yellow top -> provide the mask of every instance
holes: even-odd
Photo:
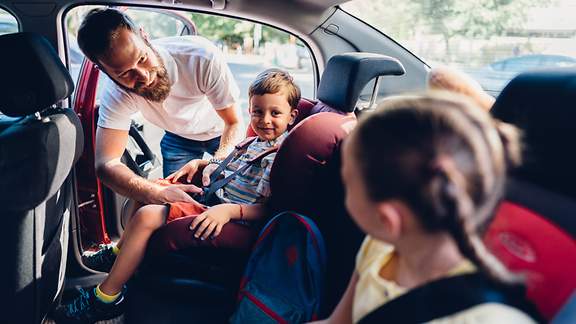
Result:
[[[404,293],[406,289],[398,285],[394,281],[386,280],[380,276],[380,272],[393,256],[393,246],[366,236],[364,241],[357,255],[356,264],[356,270],[359,277],[355,290],[352,313],[354,324],[380,306]],[[431,323],[535,323],[532,319],[519,310],[502,304],[492,303],[484,303],[449,316],[435,320]],[[474,272],[477,268],[470,262],[465,260],[445,275],[451,276]]]

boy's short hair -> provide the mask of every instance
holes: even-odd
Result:
[[[286,72],[276,68],[268,69],[259,74],[249,87],[249,99],[255,95],[275,94],[281,91],[285,91],[287,100],[292,109],[296,109],[300,100],[301,95],[300,88],[295,84],[292,76]]]
[[[84,18],[79,28],[77,36],[78,45],[87,58],[99,65],[98,58],[109,50],[111,41],[117,34],[121,28],[125,28],[130,31],[137,32],[138,30],[137,26],[129,16],[119,10],[111,8],[96,8],[89,11]]]

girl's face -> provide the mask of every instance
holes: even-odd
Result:
[[[365,234],[378,237],[377,233],[383,224],[378,220],[377,204],[373,202],[369,199],[366,187],[358,165],[354,146],[355,144],[354,133],[344,142],[342,153],[342,163],[341,174],[345,188],[346,200],[346,208],[353,219]]]

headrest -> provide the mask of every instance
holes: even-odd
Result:
[[[318,99],[331,107],[344,112],[353,112],[360,94],[362,90],[370,80],[378,76],[393,75],[404,75],[405,69],[397,59],[379,54],[367,53],[346,53],[331,57],[326,66],[321,78],[318,90]]]
[[[282,144],[277,153],[271,170],[270,181],[272,196],[272,202],[275,208],[293,210],[302,212],[309,209],[310,204],[314,204],[321,200],[319,196],[323,193],[334,194],[329,190],[323,191],[319,187],[329,182],[322,179],[330,173],[330,179],[339,178],[338,174],[340,166],[339,159],[339,149],[342,141],[355,126],[357,119],[353,116],[348,116],[327,112],[322,112],[311,116],[296,126]],[[326,171],[333,170],[336,175]]]
[[[9,116],[15,117],[29,115],[46,109],[67,97],[73,92],[74,86],[73,81],[64,65],[48,41],[42,36],[32,33],[23,32],[0,36],[0,70],[4,74],[0,81],[0,111]]]
[[[536,71],[522,74],[513,79],[504,89],[497,99],[492,109],[493,115],[497,118],[515,125],[522,129],[525,148],[524,162],[517,175],[521,179],[540,185],[556,192],[576,197],[576,187],[571,179],[576,179],[576,152],[573,148],[573,142],[576,137],[576,109],[572,109],[576,103],[576,70],[572,69],[560,70]]]

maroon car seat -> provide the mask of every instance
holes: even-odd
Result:
[[[508,187],[507,195],[485,237],[488,246],[508,267],[526,275],[528,296],[537,306],[540,312],[548,319],[552,318],[568,299],[576,287],[576,187],[573,183],[576,179],[576,153],[574,149],[576,111],[573,106],[576,101],[576,69],[525,73],[512,80],[497,99],[492,111],[495,117],[518,126],[523,132],[525,148],[523,166],[514,172]]]

